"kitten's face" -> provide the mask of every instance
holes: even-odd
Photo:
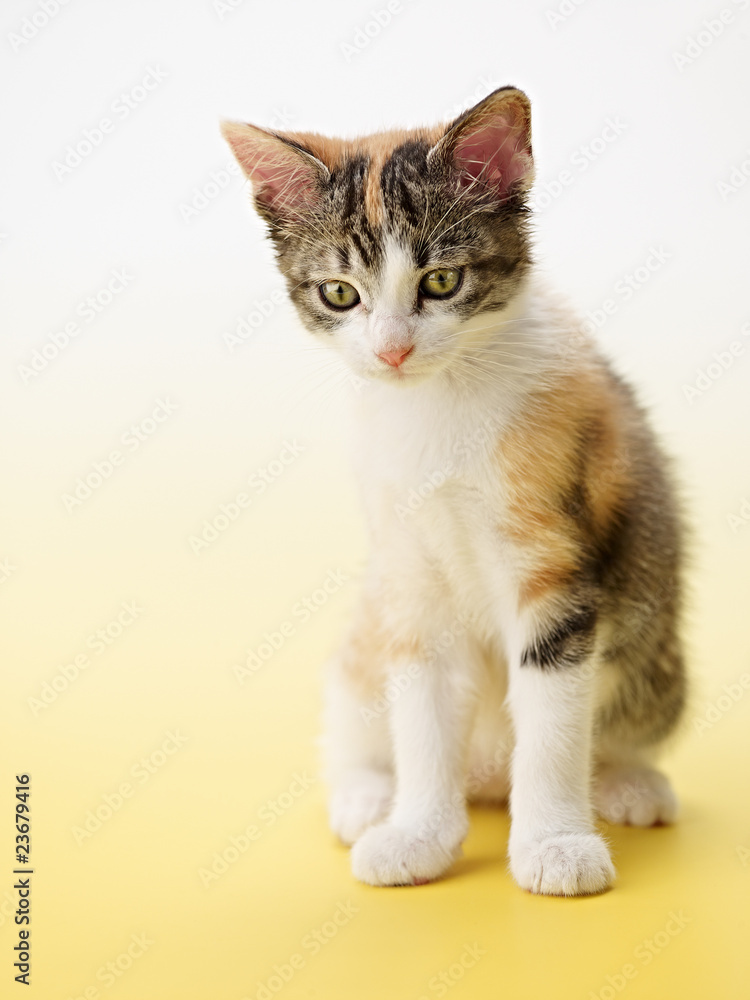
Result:
[[[275,135],[250,126],[228,123],[223,131],[254,187],[256,206],[267,222],[292,299],[306,327],[338,349],[356,375],[408,383],[449,367],[472,344],[480,343],[494,312],[502,310],[518,290],[529,263],[524,196],[532,177],[528,100],[518,90],[504,89],[491,95],[447,128],[381,134],[344,142],[310,134]]]

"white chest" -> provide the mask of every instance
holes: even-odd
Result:
[[[439,596],[451,606],[451,614],[475,619],[478,633],[496,640],[511,624],[515,610],[516,580],[514,548],[501,532],[505,502],[502,478],[495,455],[498,438],[512,416],[515,401],[481,397],[460,401],[438,400],[425,393],[394,394],[392,390],[369,399],[363,418],[356,457],[373,534],[384,572],[398,577],[404,589],[424,590],[424,573],[441,579],[444,591]]]

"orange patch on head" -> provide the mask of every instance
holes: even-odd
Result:
[[[444,126],[437,126],[431,129],[393,130],[380,132],[352,139],[338,139],[314,133],[283,133],[284,137],[306,148],[332,171],[348,159],[365,156],[368,160],[364,191],[364,202],[367,218],[374,227],[381,225],[384,217],[384,207],[380,183],[383,166],[396,148],[408,141],[426,141],[431,147],[441,138],[445,130]]]
[[[382,159],[378,162],[371,158],[368,165],[368,170],[365,185],[365,210],[368,220],[372,226],[378,226],[382,224],[384,212],[384,207],[380,183],[383,164],[386,160]]]

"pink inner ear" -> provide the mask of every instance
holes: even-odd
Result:
[[[508,195],[511,185],[528,177],[532,168],[532,161],[524,124],[498,113],[490,120],[467,132],[459,138],[454,151],[454,160],[461,172],[461,183],[466,188],[478,181],[493,188],[502,196]]]
[[[256,187],[258,199],[272,206],[275,210],[282,213],[296,213],[310,208],[315,198],[315,173],[314,166],[306,160],[303,154],[290,150],[281,152],[267,151],[262,154],[253,170],[251,180]]]
[[[244,172],[251,182],[258,200],[279,215],[299,216],[309,211],[317,197],[317,182],[320,171],[314,158],[279,138],[260,129],[229,123],[224,127],[224,134]]]

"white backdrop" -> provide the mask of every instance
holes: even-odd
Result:
[[[70,529],[59,498],[134,418],[148,414],[162,395],[179,399],[178,434],[148,453],[166,472],[134,506],[163,504],[166,521],[173,491],[194,496],[195,517],[227,493],[230,472],[269,441],[304,428],[308,440],[336,443],[347,397],[314,375],[316,356],[279,293],[270,251],[217,130],[220,116],[268,125],[349,134],[449,117],[502,83],[526,89],[534,107],[538,257],[553,279],[594,322],[605,350],[637,384],[677,461],[698,531],[699,611],[708,631],[734,629],[742,591],[716,585],[741,578],[748,556],[750,476],[747,445],[750,309],[747,287],[750,232],[749,2],[585,2],[537,0],[525,4],[407,0],[270,4],[251,0],[13,2],[2,6],[2,129],[0,251],[3,278],[0,392],[8,428],[2,462],[12,485],[5,497],[7,548],[27,549]],[[226,341],[238,329],[247,336],[239,346]]]

